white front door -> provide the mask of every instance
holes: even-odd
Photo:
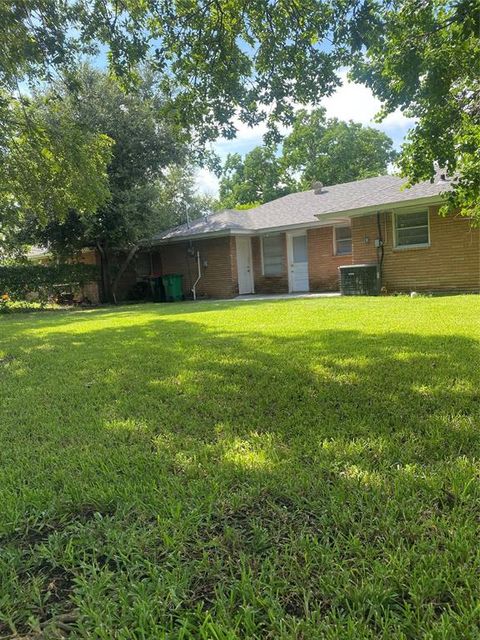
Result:
[[[251,241],[250,237],[246,237],[236,236],[236,246],[237,264],[239,295],[250,294],[254,292],[253,282],[252,261]]]
[[[308,257],[307,244],[307,236],[305,232],[288,234],[288,239],[287,243],[288,251],[289,277],[289,290],[292,292],[302,292],[309,291]]]

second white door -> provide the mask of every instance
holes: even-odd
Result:
[[[246,237],[236,236],[236,243],[237,264],[238,276],[239,295],[250,294],[254,292],[253,282],[252,263],[251,240],[250,237]]]
[[[289,275],[289,287],[291,292],[304,292],[309,290],[308,258],[307,241],[307,235],[303,233],[288,234],[288,253]]]

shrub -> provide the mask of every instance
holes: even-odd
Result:
[[[25,313],[37,311],[45,311],[60,310],[66,308],[55,303],[27,301],[14,301],[10,300],[6,302],[0,301],[0,315],[11,313]]]
[[[97,265],[71,264],[37,265],[33,264],[15,264],[0,266],[0,296],[5,307],[12,300],[26,300],[29,294],[36,294],[38,301],[43,302],[57,298],[60,292],[60,287],[76,290],[89,283],[97,280],[99,276]]]

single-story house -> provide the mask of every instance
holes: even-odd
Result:
[[[430,291],[480,292],[480,229],[472,227],[470,219],[454,215],[443,217],[439,213],[443,193],[451,187],[449,180],[442,175],[434,182],[425,182],[406,189],[402,178],[386,175],[332,186],[323,186],[318,182],[312,190],[288,195],[249,210],[236,211],[226,210],[158,234],[150,240],[149,265],[158,273],[182,273],[185,296],[190,296],[196,281],[196,296],[226,298],[244,294],[335,291],[339,289],[339,266],[372,263],[380,268],[382,286],[387,292]]]

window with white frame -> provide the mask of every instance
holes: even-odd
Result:
[[[417,211],[419,212],[397,213],[394,216],[395,247],[425,246],[429,244],[429,220],[428,211]]]
[[[266,276],[276,276],[284,274],[284,238],[283,234],[277,234],[275,235],[263,236],[262,241],[263,274]]]
[[[334,251],[335,255],[348,255],[352,253],[352,233],[350,225],[340,225],[334,227]]]

